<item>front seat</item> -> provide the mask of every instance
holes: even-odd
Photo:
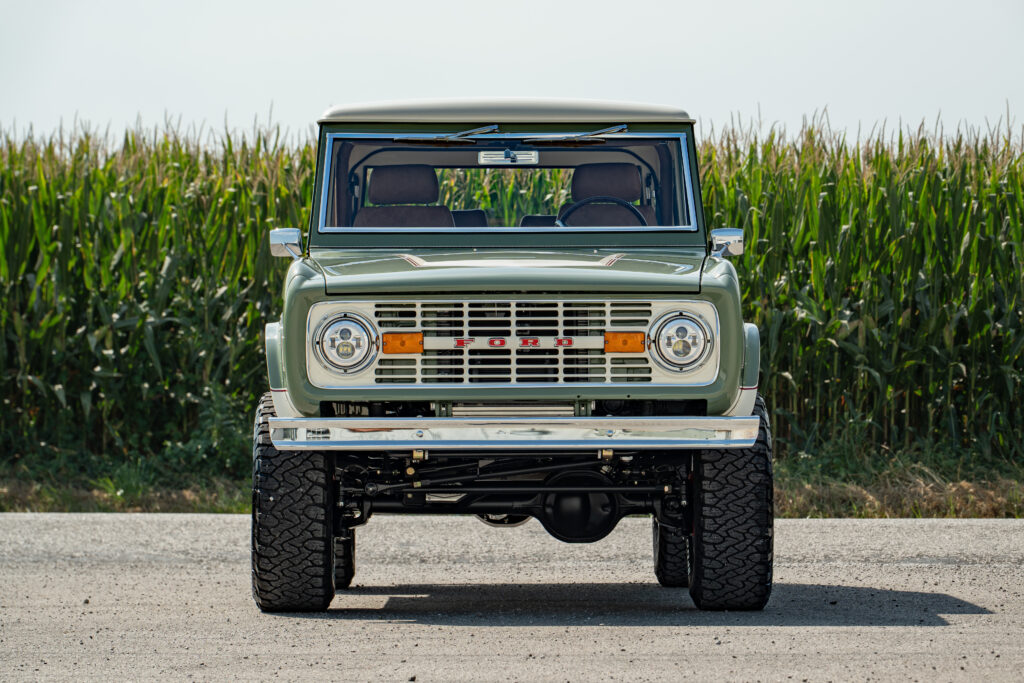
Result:
[[[376,206],[361,207],[355,217],[352,227],[455,227],[451,211],[446,206],[423,206],[438,202],[439,190],[437,177],[433,167],[427,165],[375,166],[370,175],[368,189],[368,201]]]
[[[612,196],[632,203],[642,198],[642,181],[638,167],[629,163],[597,163],[579,166],[574,170],[571,185],[571,202],[561,207],[559,217],[574,203],[591,197]],[[638,226],[640,221],[627,207],[610,203],[594,203],[582,206],[570,215],[567,225],[575,227],[615,226]],[[654,209],[651,205],[637,205],[636,207],[644,217],[648,225],[656,225],[657,221]]]

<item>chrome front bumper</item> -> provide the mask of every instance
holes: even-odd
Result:
[[[742,448],[752,446],[757,438],[759,421],[755,416],[741,417],[649,417],[627,418],[586,417],[542,418],[387,418],[270,418],[271,439],[278,450],[385,450],[430,449],[480,450],[613,448],[618,449],[657,449]]]

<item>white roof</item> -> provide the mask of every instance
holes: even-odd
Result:
[[[676,107],[593,100],[504,98],[482,98],[478,99],[449,99],[375,102],[335,106],[327,110],[318,123],[348,122],[393,123],[475,123],[486,124],[504,122],[533,123],[565,122],[578,123],[692,123],[693,119],[683,110]]]

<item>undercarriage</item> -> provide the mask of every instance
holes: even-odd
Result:
[[[693,456],[684,451],[630,451],[619,453],[607,448],[588,453],[528,451],[507,454],[454,452],[437,454],[417,449],[412,455],[334,453],[334,473],[337,501],[335,528],[340,532],[365,523],[374,513],[474,515],[498,527],[536,518],[552,536],[566,542],[593,542],[605,537],[625,515],[648,514],[673,527],[690,529],[690,520],[686,513],[690,492],[686,489]]]

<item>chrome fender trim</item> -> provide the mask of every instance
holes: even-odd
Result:
[[[271,391],[276,415],[283,417],[300,417],[301,413],[297,410],[289,398],[284,377],[284,371],[282,343],[282,327],[280,323],[270,323],[265,326],[265,344],[269,385]]]

